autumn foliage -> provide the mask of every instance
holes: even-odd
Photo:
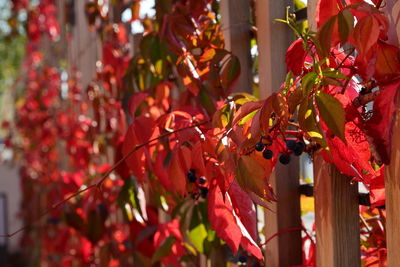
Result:
[[[383,165],[389,163],[394,113],[398,102],[400,62],[398,44],[388,40],[388,32],[393,26],[380,8],[381,2],[319,0],[317,8],[317,32],[300,28],[291,13],[281,21],[292,28],[297,38],[288,49],[286,56],[287,76],[275,93],[263,100],[234,89],[241,70],[238,57],[225,49],[220,23],[217,18],[218,2],[210,0],[157,1],[155,19],[143,18],[144,33],[137,51],[130,57],[127,31],[123,24],[112,24],[100,1],[90,1],[85,11],[92,30],[97,31],[102,41],[102,56],[92,81],[87,87],[81,86],[74,61],[68,67],[47,60],[42,46],[44,41],[56,46],[61,32],[56,16],[57,12],[54,0],[41,0],[36,6],[24,1],[13,0],[14,14],[28,10],[26,32],[29,40],[16,101],[16,123],[10,126],[11,142],[23,162],[21,170],[21,184],[24,196],[21,213],[26,224],[33,226],[23,233],[23,246],[32,248],[40,245],[40,260],[51,266],[78,266],[93,263],[119,267],[134,263],[138,266],[149,266],[158,262],[179,267],[183,261],[197,265],[199,253],[211,258],[217,255],[247,255],[250,263],[264,262],[261,244],[258,237],[255,204],[268,208],[269,202],[277,200],[268,179],[277,164],[286,164],[304,152],[312,157],[319,153],[342,173],[365,185],[370,190],[372,206],[384,205],[383,181],[384,177]],[[366,232],[363,255],[367,262],[385,261],[385,239],[376,222],[372,222],[376,236]],[[141,19],[136,15],[140,2],[123,7],[133,10],[132,21]],[[313,251],[304,260],[305,266],[313,266]],[[62,78],[64,72],[68,73],[68,79]]]

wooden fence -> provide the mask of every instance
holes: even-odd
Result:
[[[350,178],[341,175],[333,165],[325,163],[319,156],[314,161],[314,182],[317,266],[325,267],[360,266],[360,244],[359,199],[357,184],[350,184]],[[285,0],[256,0],[255,8],[259,62],[258,78],[261,98],[265,98],[279,88],[286,75],[285,56],[286,49],[294,39],[294,33],[284,24],[272,20],[278,18],[285,19],[286,6],[291,6],[293,1]],[[299,179],[299,162],[293,161],[289,167],[277,165],[275,173],[272,175],[271,182],[277,194],[279,201],[271,205],[271,211],[264,211],[263,234],[265,239],[285,229],[301,226]],[[222,27],[228,48],[239,57],[242,67],[242,71],[237,90],[251,92],[253,81],[250,50],[250,0],[221,0]],[[101,48],[95,33],[88,30],[84,12],[85,0],[58,0],[58,6],[72,5],[75,11],[75,23],[70,42],[71,46],[66,47],[69,65],[77,67],[81,74],[81,82],[84,87],[92,78],[95,72],[96,61],[101,57]],[[400,258],[400,214],[398,210],[400,206],[400,139],[394,137],[391,165],[386,167],[386,197],[388,266],[399,266]],[[292,231],[278,235],[268,243],[265,249],[266,267],[302,265],[302,242],[301,231]],[[315,30],[315,12],[317,0],[309,0],[307,9],[309,26]],[[398,110],[394,132],[394,136],[400,136],[400,115]],[[207,261],[203,258],[198,265],[207,266]],[[132,35],[132,51],[137,44]],[[389,6],[393,6],[396,0],[387,1]],[[114,14],[113,19],[122,17]],[[65,17],[61,13],[60,20]]]

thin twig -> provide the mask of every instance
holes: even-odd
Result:
[[[375,100],[376,96],[378,96],[379,95],[381,91],[377,91],[373,92],[365,94],[361,94],[355,98],[352,102],[355,107],[357,108],[361,106],[363,106],[370,102]]]
[[[355,49],[354,46],[350,51],[340,63],[337,67],[336,70],[340,69],[347,59],[354,53]]]
[[[101,186],[104,182],[115,169],[123,162],[131,156],[134,152],[143,147],[153,142],[168,136],[172,134],[180,132],[188,129],[197,127],[205,124],[211,121],[209,120],[178,129],[158,136],[132,148],[129,152],[116,163],[104,174],[98,182],[90,185],[85,188],[80,190],[76,192],[59,202],[53,205],[48,209],[41,213],[37,219],[30,224],[26,225],[10,234],[0,235],[0,237],[6,238],[10,238],[19,233],[27,229],[37,222],[46,215],[50,213],[67,202],[71,199],[83,193],[96,188],[100,189]]]
[[[284,233],[286,233],[296,231],[301,231],[304,229],[301,227],[294,227],[290,228],[284,229],[274,234],[270,237],[260,246],[264,246],[268,244],[271,240],[280,235]]]

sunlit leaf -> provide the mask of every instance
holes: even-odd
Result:
[[[345,142],[344,130],[345,118],[345,112],[343,107],[339,100],[332,96],[324,92],[320,91],[316,94],[316,101],[320,115],[331,131]]]

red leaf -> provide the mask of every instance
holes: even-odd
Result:
[[[302,39],[297,40],[291,44],[286,53],[285,61],[287,66],[287,71],[292,71],[295,76],[296,74],[296,76],[301,74],[304,63],[305,58],[306,56],[306,52],[303,47],[303,43]]]
[[[239,109],[235,114],[232,124],[233,125],[237,124],[239,121],[249,114],[256,110],[261,108],[263,106],[264,102],[265,101],[258,101],[256,102],[248,102],[242,105]]]
[[[381,93],[377,96],[374,102],[373,109],[373,114],[371,118],[366,122],[366,126],[367,133],[372,139],[372,144],[380,159],[384,164],[390,164],[391,147],[391,143],[392,133],[394,121],[396,117],[395,114],[398,101],[398,93],[400,82],[398,81],[395,83],[393,83],[381,89]]]
[[[361,180],[364,180],[364,173],[365,171],[371,174],[376,174],[369,162],[371,153],[370,154],[369,144],[363,132],[352,121],[345,124],[345,137],[347,144],[346,144],[339,138],[336,136],[332,137],[329,130],[327,134],[327,140],[332,158],[325,151],[323,154],[325,160],[334,163],[340,172],[346,175],[354,177]]]
[[[139,92],[132,95],[129,100],[129,105],[128,109],[131,116],[134,116],[137,108],[145,99],[148,95],[148,93],[144,92]]]
[[[269,120],[273,111],[273,102],[276,97],[277,94],[276,93],[272,93],[267,99],[262,102],[261,101],[262,105],[260,112],[260,124],[261,132],[265,133],[264,134],[269,132]]]
[[[239,245],[259,259],[263,258],[261,250],[255,242],[234,210],[232,206],[232,193],[223,195],[215,179],[211,183],[209,194],[209,200],[208,209],[209,219],[212,227],[220,238],[225,241],[235,254],[238,252]],[[223,200],[225,195],[225,201]]]
[[[167,154],[166,150],[161,150],[163,151],[158,152],[156,156],[154,168],[154,172],[162,186],[167,190],[172,191],[172,188],[171,181],[169,178],[168,173],[166,169],[165,162]]]
[[[389,80],[394,76],[399,74],[400,70],[399,48],[395,46],[387,44],[381,41],[378,41],[376,54],[376,61],[374,77],[380,81],[385,81]]]
[[[370,193],[370,198],[371,206],[374,207],[381,206],[385,204],[386,195],[385,194],[385,190],[384,171],[385,169],[383,165],[378,171],[376,171],[377,175],[373,176],[372,175],[366,176],[370,179],[368,181],[369,185]]]
[[[224,202],[224,199],[221,190],[217,184],[217,182],[214,178],[209,189],[208,204],[208,213],[211,226],[216,232],[219,237],[226,242],[231,249],[236,254],[238,250],[242,236],[240,229],[235,222],[236,221],[233,214],[233,210],[232,206],[228,203]]]
[[[144,162],[145,164],[144,154],[144,150],[145,149],[141,148],[131,154],[125,161],[126,163],[136,176],[141,180],[144,176],[145,169]],[[126,155],[140,143],[136,134],[134,125],[131,125],[128,129],[123,145],[122,150],[122,154]]]
[[[196,171],[197,173],[201,175],[205,175],[206,174],[206,170],[203,157],[203,151],[202,147],[201,142],[197,142],[193,147],[192,150],[192,166]]]
[[[122,179],[126,179],[129,178],[130,172],[130,171],[126,163],[126,161],[124,161],[116,167],[116,171],[120,176]],[[116,144],[115,153],[115,162],[118,162],[123,156],[122,147],[123,149],[123,142],[119,142]]]
[[[200,75],[193,62],[189,57],[185,57],[178,65],[177,68],[183,79],[183,82],[190,92],[196,96],[198,95],[201,86],[200,85]]]
[[[122,154],[126,155],[133,149],[137,146],[142,144],[158,134],[158,132],[155,127],[155,122],[150,118],[143,116],[141,116],[136,118],[134,122],[130,126],[126,134],[122,149]],[[145,149],[144,147],[138,149],[124,161],[138,178],[139,180],[143,181],[146,167],[145,162]]]
[[[228,192],[231,198],[232,204],[235,212],[240,219],[243,223],[253,240],[257,240],[257,221],[255,208],[253,203],[251,199],[247,193],[238,185],[236,181],[233,181],[230,187]]]
[[[339,0],[319,0],[317,4],[316,13],[316,17],[317,27],[320,28],[326,20],[338,14],[339,10],[340,11],[338,3]]]
[[[184,171],[180,162],[180,158],[179,154],[180,152],[180,148],[176,148],[173,152],[168,169],[168,176],[171,182],[173,190],[177,192],[182,196],[185,194],[186,190],[186,174],[185,169]]]
[[[380,32],[379,25],[378,21],[376,20],[374,16],[365,16],[358,21],[354,29],[353,37],[355,45],[361,56],[365,55],[372,47],[373,45],[377,43],[379,36]]]

